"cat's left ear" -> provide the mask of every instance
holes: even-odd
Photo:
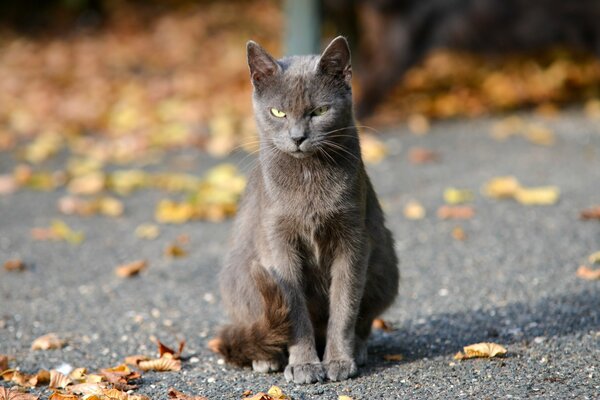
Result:
[[[352,74],[350,49],[347,41],[343,36],[339,36],[332,40],[332,41],[322,53],[319,63],[319,69],[326,74],[338,76],[344,79],[347,84],[350,85]]]

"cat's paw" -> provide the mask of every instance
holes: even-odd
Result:
[[[275,372],[280,371],[281,367],[279,362],[277,361],[255,360],[252,361],[252,366],[253,370],[257,372],[264,373]]]
[[[332,381],[341,381],[356,376],[358,372],[358,368],[354,360],[333,360],[325,363],[324,364],[328,379]]]
[[[308,363],[304,364],[291,364],[286,367],[284,371],[284,375],[287,381],[296,383],[301,384],[305,384],[319,382],[323,382],[325,378],[325,371],[321,363]]]

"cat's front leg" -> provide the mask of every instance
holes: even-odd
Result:
[[[288,364],[284,370],[284,375],[287,381],[292,381],[296,383],[307,383],[322,382],[325,378],[325,372],[318,356],[316,348],[314,331],[304,294],[302,283],[303,283],[301,259],[290,244],[290,240],[282,233],[271,235],[268,255],[265,256],[265,265],[270,265],[271,275],[276,278],[289,306],[290,313],[289,317],[292,326],[288,350],[289,355]]]
[[[353,249],[345,246],[340,248],[331,268],[330,303],[330,312],[327,330],[327,340],[323,362],[328,378],[333,381],[344,380],[357,375],[357,364],[354,358],[355,342],[355,327],[366,279],[367,261],[367,250],[363,248],[359,249]]]

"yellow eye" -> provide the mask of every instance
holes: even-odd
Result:
[[[275,108],[271,108],[270,111],[272,115],[278,118],[284,118],[286,115],[286,113],[279,110]]]
[[[313,111],[312,114],[314,116],[320,116],[326,113],[329,109],[329,107],[327,106],[321,106]]]

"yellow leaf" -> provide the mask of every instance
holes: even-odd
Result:
[[[509,176],[500,177],[494,178],[487,182],[484,186],[482,190],[483,194],[489,197],[496,198],[510,198],[514,197],[517,191],[521,187],[518,181],[515,177]]]
[[[111,197],[103,197],[98,200],[98,204],[99,210],[102,214],[109,216],[115,217],[119,216],[123,214],[124,208],[123,203],[119,200],[115,198]]]
[[[181,368],[181,361],[171,358],[167,358],[163,357],[161,358],[148,360],[139,362],[138,367],[143,371],[153,370],[154,371],[179,371]]]
[[[374,164],[381,162],[387,155],[387,146],[382,142],[374,136],[369,134],[361,134],[360,138],[361,142],[361,151],[363,160],[367,163]]]
[[[151,240],[155,239],[160,235],[160,230],[158,226],[154,224],[145,223],[138,226],[135,230],[135,235],[140,238]]]
[[[344,395],[340,395],[339,397],[338,395],[338,400],[353,400],[353,398],[349,396]]]
[[[558,201],[559,195],[559,191],[558,187],[554,186],[548,186],[544,187],[524,188],[518,188],[515,194],[515,199],[520,203],[526,205],[550,205],[554,204]]]
[[[473,192],[469,190],[463,189],[459,189],[450,187],[445,189],[443,195],[445,202],[452,205],[460,204],[472,201],[474,197]]]
[[[65,343],[65,341],[61,339],[54,333],[49,333],[34,340],[31,346],[31,350],[40,350],[59,349],[63,347]]]
[[[592,264],[596,264],[600,263],[600,251],[599,251],[592,253],[588,258],[589,262]]]
[[[188,203],[177,203],[173,201],[164,199],[160,201],[155,211],[155,217],[158,222],[165,223],[175,223],[177,224],[186,222],[190,220],[194,214],[194,209],[192,205]]]
[[[473,358],[490,358],[498,356],[502,356],[506,354],[507,350],[502,346],[494,343],[484,342],[463,347],[464,354],[459,352],[453,357],[458,360]]]
[[[75,244],[80,244],[84,240],[84,236],[82,232],[74,231],[64,222],[60,220],[53,220],[50,227],[51,232],[55,235],[56,238],[65,240],[70,243]]]
[[[284,400],[289,399],[289,397],[283,393],[282,389],[277,386],[271,386],[268,391],[267,394],[273,398],[275,400]]]
[[[407,219],[416,220],[423,219],[426,214],[425,208],[417,201],[409,201],[405,206],[403,211],[405,216]]]
[[[95,171],[84,175],[78,176],[72,179],[68,184],[67,188],[71,193],[76,194],[86,194],[86,195],[98,193],[104,189],[105,185],[106,178],[104,173],[100,171]]]

